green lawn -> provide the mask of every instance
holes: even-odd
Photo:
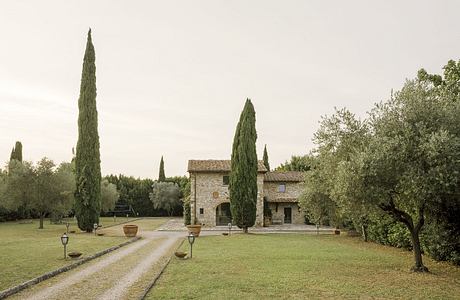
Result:
[[[412,256],[410,252],[371,243],[365,243],[356,238],[342,236],[289,234],[249,235],[238,234],[229,237],[219,236],[199,237],[194,244],[193,259],[189,260],[173,259],[155,286],[148,295],[148,299],[279,299],[344,298],[455,299],[460,298],[460,268],[444,263],[437,263],[425,257],[425,263],[432,273],[426,274],[413,273],[409,271],[412,264]],[[184,242],[182,250],[188,251],[188,243]]]
[[[34,220],[32,224],[21,224],[18,222],[12,222],[0,223],[0,264],[1,268],[0,285],[0,290],[8,288],[65,265],[73,262],[72,261],[63,259],[63,247],[60,241],[60,236],[64,233],[66,229],[65,225],[53,225],[47,220],[44,225],[45,229],[38,229],[38,220]],[[122,226],[116,226],[99,231],[109,233],[102,237],[91,234],[80,232],[77,227],[75,221],[72,220],[69,230],[76,230],[77,233],[69,234],[68,252],[75,251],[82,252],[84,256],[90,255],[102,250],[121,243],[127,240],[123,235]],[[164,218],[153,218],[132,222],[147,230],[152,230],[167,220]],[[126,222],[126,218],[117,218],[117,223],[114,223],[113,218],[101,218],[100,222],[104,227],[122,222]]]

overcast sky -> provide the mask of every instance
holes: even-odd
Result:
[[[262,157],[263,145],[267,144],[271,166],[275,167],[295,154],[305,154],[314,147],[311,140],[321,116],[333,113],[335,107],[347,107],[361,117],[377,102],[388,98],[392,89],[400,89],[406,78],[413,78],[419,68],[424,67],[430,72],[440,73],[444,64],[450,59],[458,60],[460,55],[460,1],[185,1],[14,1],[0,0],[0,161],[6,162],[16,140],[22,141],[24,158],[35,162],[45,155],[57,163],[71,160],[71,150],[77,142],[77,103],[87,30],[91,26],[96,54],[99,124],[103,174],[123,174],[157,179],[160,157],[164,154],[166,175],[185,175],[188,159],[229,159],[235,127],[246,98],[252,99],[256,111],[258,138],[258,156]]]

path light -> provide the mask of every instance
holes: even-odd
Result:
[[[66,228],[66,232],[68,235],[70,223],[68,222],[65,223]]]
[[[230,223],[228,223],[229,236],[230,234],[231,236],[232,225],[231,221]]]
[[[116,222],[116,214],[114,212],[113,220],[114,218],[114,222]]]
[[[195,237],[191,232],[188,236],[188,241],[190,245],[190,258],[192,258],[192,250],[193,244],[195,240]]]
[[[97,235],[97,231],[98,225],[97,223],[94,223],[93,226],[95,234],[96,235]]]
[[[64,247],[64,259],[66,259],[66,247],[68,243],[69,239],[69,238],[65,232],[61,237],[61,242]]]
[[[126,217],[129,222],[129,214],[126,214]]]
[[[319,224],[316,224],[316,226],[317,236],[319,233]]]

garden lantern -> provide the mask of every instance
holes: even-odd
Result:
[[[195,240],[195,237],[191,232],[188,236],[188,241],[190,245],[190,258],[192,258],[192,250],[193,244]]]
[[[229,236],[230,234],[231,236],[232,225],[231,221],[230,223],[228,223]]]
[[[97,232],[98,224],[96,223],[95,222],[93,226],[95,235],[97,235]]]
[[[69,229],[70,223],[68,222],[65,223],[66,229],[66,233],[68,234],[69,233]]]
[[[64,259],[66,259],[66,247],[68,243],[69,239],[69,238],[65,232],[61,237],[61,242],[64,247]]]
[[[116,222],[116,214],[114,212],[113,220],[114,218],[114,222]]]
[[[129,222],[129,214],[126,214],[126,217]]]

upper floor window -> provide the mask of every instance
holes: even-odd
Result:
[[[283,193],[286,191],[286,186],[283,182],[282,184],[279,184],[278,188],[278,192]]]
[[[224,175],[223,178],[223,185],[225,185],[225,186],[229,185],[229,175]]]

